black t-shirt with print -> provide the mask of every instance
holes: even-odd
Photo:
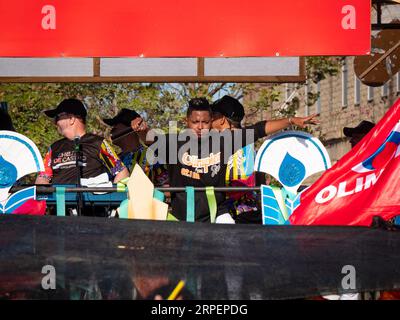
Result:
[[[192,130],[185,130],[187,136],[186,140],[182,140],[182,132],[179,135],[173,134],[164,135],[164,141],[157,137],[156,142],[150,147],[158,157],[159,162],[167,163],[171,187],[184,187],[188,186],[199,187],[213,186],[214,187],[225,187],[225,179],[226,165],[229,157],[239,149],[265,136],[265,120],[247,128],[232,131],[228,130],[223,131],[219,136],[218,132],[213,130],[207,135],[203,137],[191,139],[192,144],[189,143],[189,136],[194,134]],[[210,221],[210,215],[206,192],[195,192],[195,221]],[[186,192],[173,192],[171,198],[172,214],[178,219],[182,221],[186,221]],[[221,192],[215,192],[216,201],[218,207],[217,212],[217,216],[229,212],[229,209],[224,207],[225,193]],[[164,148],[164,154],[160,154],[160,148]],[[174,158],[174,149],[180,152],[175,151],[176,156]]]
[[[81,178],[88,178],[95,177],[103,173],[109,173],[114,176],[125,168],[114,151],[104,138],[93,134],[87,133],[81,137],[79,144],[81,168]],[[76,158],[77,154],[74,142],[66,138],[64,138],[52,144],[45,157],[45,171],[40,173],[39,176],[48,176],[53,184],[77,184],[77,175]]]

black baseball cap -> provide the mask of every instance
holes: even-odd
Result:
[[[348,137],[352,137],[355,134],[367,134],[375,125],[374,123],[369,121],[363,120],[355,127],[344,127],[343,130],[344,135]]]
[[[110,126],[113,126],[119,123],[123,124],[129,127],[131,126],[131,121],[137,118],[142,117],[135,111],[130,109],[124,108],[122,108],[115,117],[103,119],[103,122]]]
[[[49,110],[44,111],[44,112],[48,117],[53,118],[62,113],[70,114],[78,116],[84,119],[86,118],[87,114],[87,110],[83,103],[79,100],[77,99],[72,98],[68,99],[64,99],[55,109]]]
[[[221,98],[215,101],[212,105],[212,112],[215,113],[219,113],[230,119],[234,121],[241,122],[245,114],[243,105],[236,99],[230,96],[226,95]]]

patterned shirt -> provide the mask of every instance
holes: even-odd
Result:
[[[129,170],[131,172],[136,164],[138,164],[153,183],[156,187],[160,187],[164,185],[168,184],[168,173],[166,165],[161,165],[157,163],[153,165],[150,165],[146,157],[147,147],[141,144],[137,150],[123,153],[119,154],[120,158],[124,164]]]
[[[253,144],[244,147],[231,156],[228,161],[225,180],[226,182],[226,186],[235,187],[255,187],[254,159],[255,155]],[[230,211],[234,216],[245,212],[258,211],[257,202],[258,204],[256,192],[252,191],[250,192],[228,192],[227,195]]]

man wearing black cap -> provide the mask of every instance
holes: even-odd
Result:
[[[238,150],[229,160],[227,165],[225,178],[226,186],[235,187],[255,187],[254,159],[255,153],[254,148],[254,144],[250,144]],[[225,130],[233,130],[241,128],[241,122],[245,115],[244,107],[238,100],[230,96],[226,95],[212,104],[212,128],[220,131]],[[233,192],[227,193],[227,199],[226,203],[236,223],[262,223],[260,210],[258,207],[257,194],[254,192]]]
[[[45,171],[40,173],[36,181],[37,184],[76,184],[78,172],[76,166],[79,161],[80,173],[80,177],[86,179],[91,178],[104,177],[108,174],[112,175],[114,183],[129,175],[128,171],[125,167],[112,148],[103,137],[88,133],[86,133],[86,119],[87,111],[85,106],[80,100],[74,99],[65,99],[54,109],[43,112],[49,117],[54,119],[58,131],[64,138],[53,143],[50,147],[44,159]],[[77,160],[77,154],[80,159]]]
[[[362,140],[362,138],[376,125],[372,122],[364,120],[359,123],[356,127],[344,127],[343,130],[344,135],[350,139],[349,141],[352,147],[353,148],[354,148],[356,144]]]
[[[254,145],[250,144],[245,146],[232,155],[227,164],[225,181],[227,186],[238,187],[242,186],[255,187],[256,177],[254,171],[254,160],[255,156]],[[236,99],[230,96],[226,95],[212,104],[212,112],[213,116],[212,123],[212,128],[220,131],[229,130],[237,130],[241,128],[241,123],[245,114],[243,105]],[[228,193],[228,199],[226,203],[237,223],[261,223],[261,215],[258,209],[256,195],[251,192]],[[292,117],[268,121],[256,124],[255,126],[265,125],[265,134],[269,134],[286,128],[292,125],[303,127],[309,123],[316,124],[315,114],[308,117]]]
[[[103,119],[103,122],[112,127],[111,132],[111,137],[113,144],[117,145],[121,149],[121,153],[118,155],[128,170],[131,172],[137,163],[143,170],[155,186],[162,186],[166,184],[168,180],[168,176],[166,167],[161,165],[155,164],[151,165],[148,163],[146,155],[147,147],[141,143],[137,133],[131,129],[131,121],[141,116],[134,110],[122,108],[114,118]]]
[[[216,100],[212,105],[212,111],[213,115],[212,126],[213,129],[221,130],[235,128],[241,128],[241,123],[245,115],[244,108],[242,104],[236,99],[230,96],[226,95],[220,99]]]

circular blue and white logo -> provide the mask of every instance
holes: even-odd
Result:
[[[43,160],[39,151],[35,144],[28,138],[18,133],[9,131],[0,131],[0,201],[5,201],[8,197],[9,190],[16,181],[26,175],[44,170]]]
[[[330,168],[331,164],[329,156],[325,148],[318,139],[307,133],[300,131],[286,131],[272,136],[264,142],[257,153],[255,164],[255,170],[267,173],[276,179],[289,191],[295,194],[298,188],[306,178],[318,172],[324,171]]]

